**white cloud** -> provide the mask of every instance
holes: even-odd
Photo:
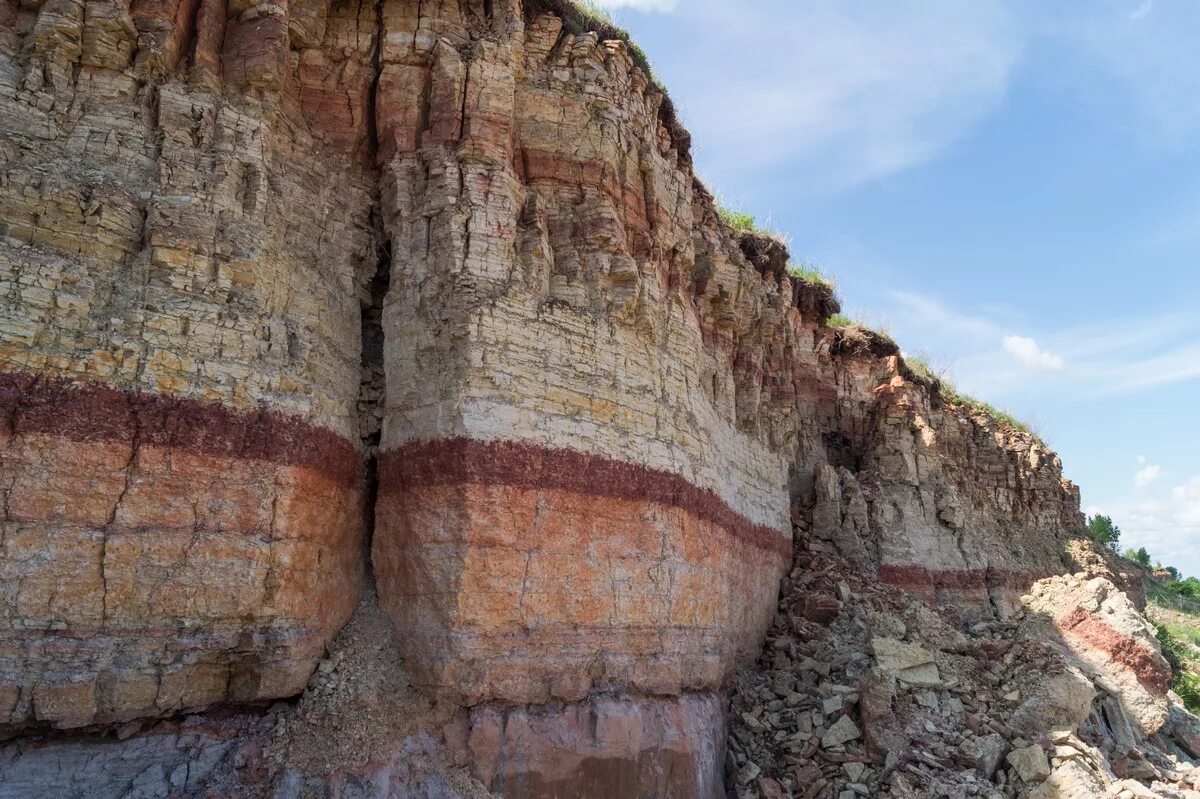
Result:
[[[1134,480],[1135,487],[1140,490],[1147,488],[1160,478],[1162,474],[1162,466],[1154,465],[1146,465],[1134,474]]]
[[[674,10],[678,4],[678,0],[592,0],[594,5],[610,9],[623,8],[630,8],[640,11],[650,11],[669,12]]]
[[[1132,22],[1137,22],[1148,16],[1154,10],[1155,0],[1145,0],[1137,8],[1130,12],[1129,19]]]
[[[1176,517],[1182,527],[1200,527],[1200,475],[1184,484],[1173,488],[1172,495]]]
[[[1186,574],[1200,577],[1200,475],[1158,496],[1105,504],[1105,509],[1122,529],[1122,546],[1128,548],[1146,547],[1155,559],[1167,565],[1174,565]]]
[[[1065,365],[1063,358],[1048,352],[1041,348],[1034,338],[1012,335],[1007,335],[1002,340],[1002,344],[1005,350],[1023,364],[1033,370],[1049,372],[1061,371]]]
[[[690,39],[703,43],[703,54],[667,80],[697,139],[699,164],[723,186],[748,183],[785,163],[801,178],[792,189],[831,191],[892,173],[931,158],[976,125],[1002,99],[1023,43],[1012,23],[1009,6],[1001,0],[907,0],[883,4],[851,4],[838,0],[795,0],[789,3],[734,4],[724,0],[695,0],[687,6]]]

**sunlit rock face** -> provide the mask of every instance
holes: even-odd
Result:
[[[785,246],[765,236],[729,230],[691,169],[687,136],[623,44],[567,29],[551,2],[148,2],[0,2],[0,483],[4,510],[0,548],[0,728],[10,733],[104,725],[297,696],[372,577],[411,680],[455,719],[433,735],[486,785],[514,796],[554,796],[578,772],[581,796],[720,796],[725,692],[735,668],[759,652],[799,526],[867,572],[967,614],[1005,613],[1033,580],[1061,570],[1064,538],[1080,526],[1077,494],[1040,442],[942,400],[935,386],[911,373],[890,341],[825,325],[836,304],[829,289],[789,277]]]
[[[221,702],[257,701],[296,694],[357,601],[362,575],[363,486],[358,414],[361,293],[375,267],[367,123],[374,25],[370,9],[322,8],[315,22],[207,1],[201,4],[87,2],[5,5],[0,35],[0,474],[4,507],[0,587],[0,724],[68,727],[179,713]]]

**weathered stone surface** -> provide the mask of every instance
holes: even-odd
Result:
[[[1118,697],[1125,715],[1142,735],[1152,735],[1162,729],[1168,718],[1170,667],[1162,655],[1153,629],[1124,593],[1105,577],[1083,579],[1084,575],[1064,575],[1045,580],[1034,586],[1026,601],[1031,610],[1035,611],[1061,640],[1083,671],[1110,694]]]
[[[285,90],[268,95],[214,94],[191,88],[180,65],[220,70],[220,60],[205,59],[222,40],[225,10],[208,3],[89,3],[26,4],[3,36],[20,38],[0,60],[0,420],[0,479],[4,502],[0,570],[0,680],[16,697],[0,708],[0,726],[47,724],[68,727],[184,712],[220,702],[254,701],[295,694],[356,602],[362,576],[362,460],[358,450],[359,294],[375,266],[369,220],[370,175],[362,165],[367,130],[345,137],[336,114],[309,118],[297,103],[311,80],[298,69]],[[339,107],[366,106],[370,39],[352,39],[358,22],[343,9],[329,23],[331,71],[347,76]]]
[[[448,748],[461,762],[470,763],[473,773],[488,787],[504,796],[551,796],[572,795],[604,797],[714,797],[723,794],[721,777],[724,729],[723,701],[711,695],[688,695],[670,698],[594,697],[579,703],[516,711],[483,706],[467,712],[447,730]]]
[[[1040,746],[1035,745],[1011,751],[1006,758],[1007,762],[1013,767],[1020,778],[1027,782],[1041,782],[1050,776],[1051,771],[1049,762],[1044,749]]]
[[[939,686],[941,682],[933,654],[919,646],[887,638],[875,638],[872,642],[872,648],[879,668],[886,674],[915,686]]]

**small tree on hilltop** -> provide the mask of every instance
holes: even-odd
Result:
[[[1133,560],[1143,566],[1148,568],[1151,563],[1151,556],[1145,547],[1141,547],[1133,554]]]
[[[1118,552],[1121,533],[1119,527],[1114,524],[1110,516],[1096,515],[1088,519],[1088,534],[1090,538],[1114,552]]]

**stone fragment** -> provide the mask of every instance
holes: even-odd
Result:
[[[1007,761],[1021,779],[1031,783],[1043,781],[1050,776],[1051,770],[1045,751],[1039,746],[1035,745],[1015,750],[1007,754]]]
[[[1095,685],[1078,669],[1068,665],[1061,673],[1040,682],[1036,691],[1032,692],[1013,712],[1010,723],[1017,731],[1031,735],[1057,730],[1076,731],[1090,713],[1096,694]]]
[[[984,779],[991,779],[994,775],[1008,749],[1008,744],[1004,738],[996,732],[983,737],[970,739],[962,744],[961,748],[964,754]]]
[[[894,639],[876,637],[872,641],[872,646],[879,668],[884,672],[913,686],[922,687],[940,687],[942,682],[932,653],[918,645],[905,643]]]
[[[822,736],[821,742],[823,747],[828,748],[842,745],[860,737],[861,733],[857,726],[849,716],[842,716]]]

